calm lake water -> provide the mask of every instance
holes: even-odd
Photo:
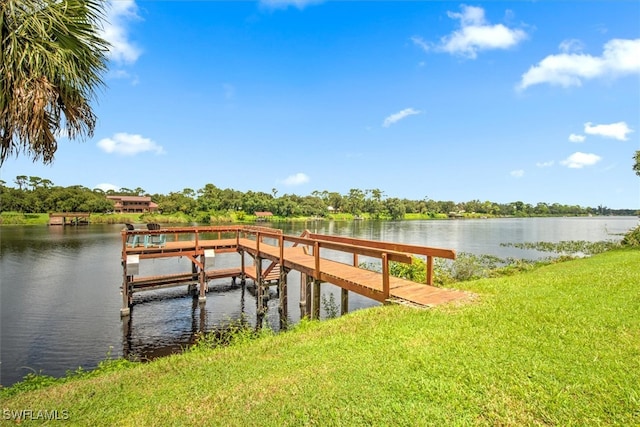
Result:
[[[60,376],[79,367],[91,369],[108,356],[146,359],[177,352],[192,343],[198,333],[213,331],[242,318],[255,325],[257,301],[250,290],[231,286],[230,279],[212,281],[205,306],[200,307],[195,299],[186,294],[186,287],[136,294],[131,316],[123,321],[120,317],[121,300],[119,290],[122,272],[120,262],[122,225],[92,225],[84,227],[8,226],[0,229],[0,385],[9,386],[32,372]],[[313,232],[455,249],[459,252],[534,259],[550,254],[499,246],[503,243],[576,240],[600,241],[621,239],[621,235],[638,224],[637,217],[595,217],[591,218],[556,218],[374,222],[367,221],[341,222],[324,221],[279,225],[287,234],[299,235],[305,228]],[[190,262],[184,258],[142,262],[140,274],[189,271]],[[299,321],[299,275],[292,271],[289,275],[289,322]],[[267,322],[275,331],[279,327],[278,302],[275,298],[269,302]],[[349,310],[355,310],[379,304],[366,298],[350,293]],[[232,266],[239,258],[232,253],[216,257],[215,267]],[[323,284],[323,294],[333,293],[339,302],[339,288]]]

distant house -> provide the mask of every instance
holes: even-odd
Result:
[[[158,205],[151,201],[151,197],[145,196],[107,196],[107,199],[114,201],[114,213],[152,213],[157,211]]]
[[[273,216],[272,212],[264,211],[266,212],[255,212],[257,222],[258,221],[266,221],[271,217]]]

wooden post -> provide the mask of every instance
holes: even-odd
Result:
[[[341,315],[345,315],[348,311],[349,310],[348,303],[348,297],[349,293],[347,289],[341,288]]]
[[[196,294],[197,285],[194,283],[190,283],[188,286],[188,287],[187,291],[195,296]],[[191,266],[192,272],[192,277],[197,274],[196,265],[192,262]]]
[[[426,267],[427,271],[426,272],[427,285],[432,286],[433,286],[433,257],[431,256],[427,256],[427,260]]]
[[[312,315],[312,319],[320,320],[320,312],[321,290],[321,284],[320,280],[314,280],[313,289],[313,301],[312,308],[313,312]]]
[[[311,319],[312,305],[312,288],[313,278],[308,276],[306,278],[305,289],[306,287],[305,293],[306,299],[305,304],[306,302],[305,308],[306,306],[306,316]]]
[[[121,261],[123,269],[122,296],[122,307],[120,311],[121,317],[126,317],[130,315],[131,298],[129,286],[130,280],[131,282],[133,278],[128,275],[127,268],[127,257],[126,253],[127,243],[127,234],[124,230],[121,232],[122,244],[122,259]]]
[[[300,272],[300,299],[299,303],[300,311],[300,317],[301,319],[308,316],[307,307],[307,285],[308,279],[306,274]]]
[[[315,264],[314,279],[318,280],[320,277],[320,253],[319,242],[316,241],[314,244],[314,254]]]
[[[123,266],[123,270],[122,295],[122,307],[120,311],[121,317],[126,317],[130,315],[130,307],[129,284],[129,276],[127,276],[126,260],[123,260],[122,264]]]
[[[200,293],[198,301],[202,304],[206,302],[206,294],[207,290],[206,273],[204,266],[205,266],[205,259],[204,254],[200,256],[200,261],[202,265],[199,272],[199,279]],[[196,268],[193,269],[197,272],[199,268],[194,264],[192,265]]]
[[[257,313],[260,315],[264,314],[264,290],[262,274],[262,258],[256,255],[255,259],[256,275],[256,284],[255,282],[257,297]]]
[[[385,301],[389,299],[390,292],[389,273],[389,264],[388,257],[387,253],[383,253],[382,258],[383,292],[383,296]]]
[[[244,285],[246,284],[245,265],[245,254],[243,250],[241,250],[239,251],[241,258],[241,276],[240,274],[241,280],[241,284]]]
[[[281,265],[280,276],[278,285],[279,293],[279,300],[280,327],[283,331],[287,328],[288,320],[288,313],[287,278],[287,274],[284,268]]]

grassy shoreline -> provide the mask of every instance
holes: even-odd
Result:
[[[153,222],[164,224],[187,224],[191,223],[206,224],[245,223],[256,223],[257,216],[248,214],[239,215],[234,212],[221,212],[210,214],[200,214],[197,218],[182,213],[170,214],[142,214],[138,213],[114,214],[91,213],[89,219],[90,223],[99,224],[148,223]],[[390,221],[392,218],[385,218],[373,219],[368,213],[358,216],[342,213],[336,213],[321,217],[284,217],[274,216],[270,218],[270,223],[289,222],[332,221],[356,221],[360,220],[371,221]],[[17,225],[47,225],[49,220],[48,213],[0,212],[0,226]],[[406,214],[402,220],[443,220],[450,219],[447,214]],[[466,213],[456,219],[482,219],[505,218],[510,216],[500,216],[470,213]],[[540,217],[553,217],[552,214]]]
[[[544,266],[518,275],[459,283],[455,286],[479,295],[473,302],[422,311],[401,306],[386,306],[357,311],[337,319],[320,322],[303,322],[287,333],[255,339],[239,339],[231,346],[213,349],[203,346],[146,364],[107,363],[102,370],[30,391],[11,393],[11,389],[0,391],[4,415],[19,410],[64,411],[73,425],[457,425],[637,425],[640,421],[640,305],[640,250],[613,250],[593,257]]]

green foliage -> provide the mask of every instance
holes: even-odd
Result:
[[[79,367],[77,369],[67,371],[65,376],[60,378],[45,375],[41,372],[34,371],[26,375],[23,380],[7,388],[0,387],[0,397],[7,398],[19,394],[27,392],[36,391],[48,387],[61,384],[82,378],[95,377],[103,375],[107,373],[125,370],[137,364],[124,358],[111,358],[111,350],[108,351],[105,360],[100,361],[98,365],[95,369],[89,370]]]
[[[563,255],[576,256],[592,255],[604,252],[620,246],[620,243],[612,241],[600,241],[596,242],[586,241],[562,241],[557,243],[551,242],[539,242],[513,243],[504,243],[500,246],[510,247],[514,247],[522,249],[535,250],[546,252],[552,252]]]
[[[414,281],[420,283],[426,283],[426,264],[424,259],[414,256],[413,255],[411,264],[402,263],[393,261],[389,263],[389,271],[392,276]],[[367,268],[372,269],[368,265]],[[378,272],[379,268],[377,268]]]
[[[197,334],[195,342],[187,351],[190,352],[204,352],[221,347],[228,346],[238,345],[249,342],[258,338],[270,335],[272,332],[264,328],[258,330],[252,329],[246,319],[242,318],[237,321],[232,321],[226,326],[211,332]]]
[[[434,258],[433,275],[433,282],[435,286],[445,287],[454,283],[484,278],[506,276],[529,271],[540,266],[570,260],[578,256],[589,256],[605,252],[620,247],[619,243],[611,241],[590,242],[586,241],[563,241],[558,243],[546,242],[507,244],[500,244],[506,246],[550,252],[555,252],[555,256],[542,259],[536,261],[516,258],[508,258],[504,259],[490,255],[477,255],[463,252],[458,254],[455,260],[450,260],[439,258]],[[424,259],[414,256],[411,264],[395,262],[390,262],[390,275],[410,280],[419,283],[426,283],[426,264]],[[640,226],[626,235],[622,244],[628,246],[640,246]],[[381,268],[379,264],[369,263],[361,263],[360,267],[380,272]]]
[[[93,135],[96,120],[90,102],[95,95],[95,91],[103,85],[101,74],[107,69],[108,42],[100,37],[98,23],[104,14],[104,3],[96,0],[43,1],[39,0],[3,0],[0,4],[0,117],[0,165],[11,155],[26,154],[34,161],[42,160],[44,164],[52,163],[57,147],[56,135],[62,134],[71,139]]]
[[[324,293],[321,298],[321,302],[325,313],[328,319],[332,319],[337,317],[339,313],[339,307],[335,300],[334,294],[329,294],[328,298]]]
[[[61,379],[59,379],[40,373],[33,372],[26,375],[21,382],[15,384],[8,388],[0,388],[0,397],[6,398],[18,394],[37,390],[62,382]]]
[[[270,222],[314,219],[355,220],[447,219],[450,211],[461,218],[483,218],[501,216],[531,216],[604,214],[633,215],[635,210],[612,210],[602,206],[595,208],[539,203],[535,206],[520,201],[506,204],[475,201],[456,203],[452,201],[412,200],[388,197],[379,189],[352,189],[345,196],[335,192],[315,191],[310,195],[283,194],[276,198],[277,191],[269,193],[249,191],[245,193],[230,189],[220,189],[212,184],[207,184],[196,192],[188,187],[178,192],[150,195],[152,201],[158,204],[159,210],[153,222],[164,223],[177,223],[250,222],[256,220],[255,212],[262,211],[273,212]],[[112,191],[105,192],[76,185],[69,187],[57,187],[49,180],[31,176],[17,176],[14,181],[18,188],[8,187],[4,181],[0,182],[0,210],[24,213],[52,212],[56,211],[106,213],[113,211],[113,202],[105,198],[116,193]],[[122,188],[116,194],[131,195],[144,195],[143,188],[132,189]]]
[[[622,246],[629,247],[640,247],[640,224],[639,226],[625,234],[625,235],[621,243]]]
[[[466,253],[460,253],[451,265],[450,272],[454,281],[459,281],[474,280],[482,278],[490,277],[492,271],[494,271],[505,262],[498,257],[487,255],[477,255]]]

